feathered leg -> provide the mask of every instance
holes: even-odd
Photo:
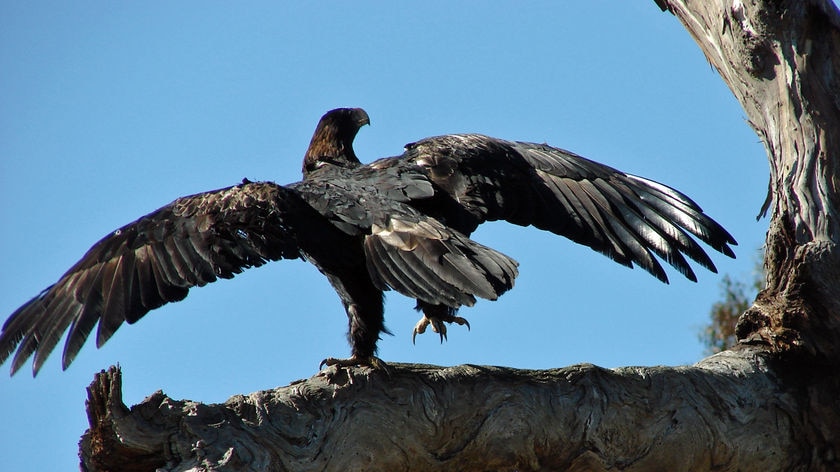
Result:
[[[344,367],[362,365],[378,368],[387,368],[386,364],[375,356],[376,352],[376,344],[382,332],[390,334],[384,326],[384,316],[383,295],[382,291],[376,288],[365,273],[355,277],[345,274],[340,278],[329,275],[327,276],[343,302],[348,318],[349,325],[348,340],[351,345],[351,357],[346,359],[330,358],[324,359],[320,365]]]

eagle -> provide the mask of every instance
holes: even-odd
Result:
[[[12,376],[33,356],[32,371],[35,376],[66,331],[61,368],[67,369],[95,327],[97,347],[101,347],[123,323],[133,324],[151,310],[185,298],[190,290],[275,260],[301,258],[313,264],[330,282],[344,306],[349,326],[350,358],[325,358],[321,365],[387,367],[376,355],[379,337],[384,331],[384,291],[393,290],[416,300],[422,316],[414,328],[414,337],[430,327],[444,340],[448,324],[470,325],[458,313],[460,306],[473,306],[477,298],[494,300],[512,288],[518,271],[516,260],[469,238],[482,222],[499,220],[546,230],[594,249],[626,267],[637,265],[665,283],[669,282],[659,258],[693,281],[697,280],[687,258],[715,273],[717,268],[697,240],[732,258],[735,239],[687,196],[665,185],[621,171],[549,145],[498,139],[478,134],[454,134],[427,138],[406,145],[403,154],[362,164],[352,146],[360,127],[371,124],[368,114],[361,108],[341,108],[328,111],[319,121],[303,160],[301,181],[287,185],[243,179],[238,185],[180,198],[104,236],[55,282],[11,314],[0,331],[0,364],[10,359]]]

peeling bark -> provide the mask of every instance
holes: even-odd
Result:
[[[770,186],[765,210],[771,213],[765,258],[767,285],[738,323],[739,346],[690,366],[604,369],[589,364],[542,371],[526,371],[500,367],[395,365],[390,376],[361,369],[335,370],[278,389],[233,397],[223,404],[209,405],[169,398],[159,391],[129,410],[121,401],[119,370],[99,374],[89,390],[88,414],[92,425],[80,444],[83,467],[90,471],[133,470],[201,471],[288,470],[558,470],[581,471],[624,470],[807,471],[840,470],[840,230],[840,13],[830,0],[654,0],[681,21],[736,96],[767,149],[770,162]]]

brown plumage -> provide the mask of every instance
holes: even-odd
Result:
[[[368,114],[361,108],[352,109],[339,109],[327,114],[319,121],[304,157],[302,171],[304,177],[326,164],[331,164],[346,167],[350,165],[355,166],[361,164],[354,151],[352,144],[359,130],[362,126],[371,124]]]
[[[384,365],[374,356],[380,333],[384,332],[383,291],[391,289],[416,299],[423,316],[415,328],[415,336],[430,326],[444,338],[447,323],[467,324],[456,314],[458,307],[474,305],[476,297],[494,300],[511,288],[518,273],[516,261],[467,237],[483,221],[501,220],[550,231],[596,250],[627,266],[638,265],[666,283],[667,275],[655,256],[662,258],[691,280],[697,280],[685,256],[714,272],[714,264],[693,237],[730,257],[735,240],[686,196],[659,183],[627,174],[549,145],[506,141],[479,135],[451,135],[429,138],[407,145],[404,154],[362,165],[353,150],[352,143],[360,127],[370,122],[367,113],[358,108],[330,110],[319,122],[303,161],[303,181],[286,186],[246,180],[235,186],[181,198],[105,236],[51,286],[14,312],[0,331],[0,364],[14,353],[10,368],[13,374],[34,354],[33,374],[37,373],[64,333],[68,332],[61,364],[66,369],[96,326],[99,347],[125,322],[132,323],[166,303],[183,299],[190,289],[274,260],[304,257],[329,279],[344,305],[349,322],[350,359],[325,359],[328,365]]]

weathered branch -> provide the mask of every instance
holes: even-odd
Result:
[[[765,471],[788,470],[814,459],[800,453],[827,447],[819,432],[805,435],[811,418],[799,414],[807,398],[776,375],[757,349],[718,354],[690,368],[636,367],[609,370],[587,364],[539,372],[496,367],[466,366],[447,368],[419,365],[395,365],[390,376],[360,368],[331,377],[322,374],[286,387],[234,397],[219,406],[173,400],[158,391],[128,413],[119,394],[120,370],[99,374],[90,388],[89,410],[106,419],[85,435],[83,450],[93,450],[92,444],[109,444],[119,436],[119,448],[111,454],[84,457],[89,471],[125,470],[126,461],[144,458],[144,470],[195,471],[287,470],[291,471],[374,470],[716,470]],[[157,461],[147,459],[154,452]]]
[[[234,397],[221,406],[173,400],[158,392],[129,411],[120,399],[118,370],[99,375],[90,390],[89,413],[92,425],[82,442],[82,459],[88,470],[154,470],[418,470],[710,470],[723,471],[840,470],[840,273],[840,174],[840,15],[830,0],[714,0],[702,1],[654,0],[683,23],[740,102],[767,148],[771,166],[770,193],[766,207],[772,215],[767,241],[767,287],[739,322],[740,346],[689,367],[602,369],[591,365],[544,371],[468,366],[449,368],[396,364],[391,376],[360,370],[341,371],[330,378],[321,375],[275,390]]]

